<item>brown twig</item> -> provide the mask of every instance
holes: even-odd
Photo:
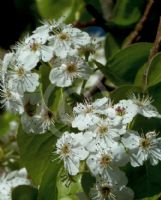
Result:
[[[82,22],[76,21],[73,25],[74,27],[79,28],[85,28],[91,26],[96,26],[97,24],[97,23],[96,19],[92,19],[92,20],[84,23]]]
[[[148,60],[147,67],[144,72],[143,79],[143,92],[145,92],[148,82],[148,75],[151,68],[151,65],[150,65],[152,61],[152,60],[154,57],[158,52],[160,48],[161,42],[161,16],[160,19],[157,32],[153,47],[152,48],[150,52],[150,54]]]
[[[125,48],[129,45],[133,43],[139,36],[139,34],[143,27],[145,23],[148,18],[150,11],[154,2],[154,0],[149,0],[144,12],[143,16],[142,17],[138,23],[136,25],[133,32],[130,32],[132,33],[128,36],[128,40],[124,43],[123,48]]]

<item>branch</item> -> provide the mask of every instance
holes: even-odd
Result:
[[[139,22],[137,23],[135,27],[133,32],[131,32],[131,33],[128,38],[128,39],[123,46],[123,48],[125,48],[129,45],[133,43],[138,37],[140,32],[143,28],[144,25],[147,20],[151,9],[154,2],[154,0],[149,0],[149,1],[146,7],[143,15]]]
[[[148,60],[148,64],[146,69],[145,70],[143,77],[143,92],[145,92],[148,82],[148,75],[151,68],[151,65],[150,65],[152,61],[152,60],[154,57],[159,51],[161,43],[161,16],[160,19],[157,31],[156,38],[154,42],[154,44],[151,50]]]

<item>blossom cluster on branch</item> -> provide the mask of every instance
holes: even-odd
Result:
[[[70,127],[72,131],[66,131],[60,134],[53,151],[64,164],[64,168],[67,172],[69,176],[75,176],[80,173],[87,171],[96,179],[95,185],[91,188],[90,197],[93,200],[130,200],[134,199],[134,192],[128,186],[128,179],[123,169],[129,164],[133,167],[141,166],[148,161],[153,165],[157,165],[161,158],[161,139],[158,135],[155,130],[144,133],[139,133],[133,129],[133,123],[137,115],[141,115],[147,118],[161,118],[161,116],[157,110],[152,104],[152,99],[148,96],[132,94],[128,99],[124,99],[114,104],[112,99],[105,97],[99,98],[92,102],[87,100],[83,103],[79,103],[72,108],[72,117],[70,117]],[[66,88],[72,86],[75,80],[88,80],[93,71],[89,62],[90,56],[95,50],[99,42],[90,37],[88,33],[75,28],[71,25],[67,25],[61,21],[56,21],[46,22],[38,28],[29,36],[12,48],[11,52],[6,54],[1,64],[1,80],[0,89],[1,103],[7,110],[20,115],[22,126],[26,133],[35,134],[44,134],[52,129],[55,123],[55,113],[47,104],[45,100],[45,94],[43,91],[42,75],[40,72],[40,67],[49,70],[46,82],[58,88]],[[11,200],[11,189],[23,184],[30,184],[26,174],[24,179],[18,179],[20,171],[10,175],[2,176],[0,186],[0,199]]]

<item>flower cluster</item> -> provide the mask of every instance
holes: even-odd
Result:
[[[16,187],[20,185],[30,185],[31,183],[27,178],[27,173],[25,169],[26,168],[22,168],[22,169],[5,174],[0,177],[0,200],[11,200],[12,198],[12,190]]]
[[[75,175],[79,173],[82,168],[80,163],[84,160],[89,170],[93,176],[95,176],[97,181],[95,186],[91,189],[91,199],[97,200],[103,200],[107,199],[112,200],[128,200],[133,199],[133,193],[131,189],[126,186],[128,181],[125,174],[120,168],[131,162],[131,166],[135,167],[143,165],[148,159],[152,165],[157,165],[161,158],[161,151],[160,144],[161,138],[158,138],[156,131],[151,131],[144,134],[140,134],[136,131],[130,129],[130,124],[138,113],[148,118],[154,117],[159,118],[161,117],[157,110],[151,103],[151,98],[143,96],[143,97],[133,95],[129,100],[120,100],[117,104],[113,104],[111,100],[105,97],[97,100],[91,103],[87,102],[78,104],[73,109],[73,117],[71,123],[72,128],[77,128],[78,132],[74,133],[65,132],[57,142],[56,147],[56,152],[64,162],[64,166],[70,175]]]
[[[43,133],[48,130],[53,123],[53,114],[47,107],[41,94],[41,82],[40,84],[41,77],[39,68],[49,66],[50,70],[48,79],[50,83],[58,87],[70,87],[75,79],[88,79],[91,72],[90,68],[88,65],[85,54],[90,54],[94,49],[94,41],[87,33],[75,28],[71,25],[67,25],[61,21],[56,21],[46,22],[41,26],[34,30],[31,36],[27,36],[24,40],[13,47],[11,52],[6,54],[1,62],[0,85],[0,94],[1,98],[0,103],[8,110],[21,115],[22,119],[21,120],[25,130],[28,132],[32,132]],[[36,95],[34,94],[37,93],[37,100],[33,100]],[[84,52],[84,56],[82,55],[82,51]]]

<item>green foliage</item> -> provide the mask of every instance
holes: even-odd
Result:
[[[82,187],[87,196],[89,197],[90,190],[94,185],[96,181],[96,179],[89,173],[84,173],[82,177],[82,182],[81,180],[82,184]]]
[[[108,33],[106,37],[105,44],[105,55],[107,59],[111,57],[113,55],[118,52],[120,48],[114,37],[113,38],[112,34]]]
[[[137,199],[154,196],[156,194],[160,193],[161,185],[161,176],[157,176],[160,174],[161,168],[161,163],[160,163],[156,166],[152,166],[148,163],[145,163],[145,165],[141,167],[134,168],[129,166],[129,167],[126,172],[127,172],[128,178],[129,180],[128,185],[134,190],[135,194],[135,198]]]
[[[161,70],[161,53],[158,53],[152,60],[149,67],[150,67],[150,70],[148,76],[148,87],[150,87],[159,83],[160,81],[161,83],[161,72],[160,74]]]
[[[37,189],[27,185],[23,185],[19,186],[13,189],[12,194],[12,200],[37,200],[38,189],[37,191]]]
[[[13,121],[11,120],[16,120],[16,117],[8,113],[4,113],[6,114],[0,115],[0,125],[1,123],[0,128],[1,126],[0,131],[0,136],[5,135],[9,130],[9,122]]]
[[[122,99],[126,99],[130,97],[129,96],[133,93],[137,93],[141,92],[141,88],[131,85],[126,85],[119,87],[112,92],[110,94],[111,99],[116,103],[120,100]]]
[[[113,13],[113,16],[111,20],[109,21],[116,25],[123,26],[129,26],[137,22],[141,16],[141,11],[143,6],[144,7],[146,1],[145,0],[139,1],[141,0],[117,0]]]
[[[27,134],[23,131],[22,127],[19,127],[18,134],[18,143],[20,150],[20,154],[22,163],[27,169],[30,175],[33,182],[37,185],[39,185],[41,182],[42,177],[49,164],[51,160],[51,154],[53,150],[54,145],[56,141],[56,137],[52,134],[50,133],[46,133],[41,135]]]
[[[82,192],[81,181],[82,175],[78,175],[75,177],[68,177],[71,178],[73,179],[70,184],[70,185],[65,184],[67,183],[67,180],[65,181],[64,182],[65,178],[64,179],[63,181],[63,175],[60,173],[58,178],[57,185],[59,195],[58,198],[59,199],[67,197],[69,197],[69,198],[74,195]]]
[[[61,164],[59,161],[59,163],[55,161],[52,162],[54,163],[49,163],[49,165],[44,174],[42,178],[41,184],[40,187],[38,196],[38,200],[57,200],[58,198],[58,191],[56,186],[57,180],[57,176],[59,172]]]
[[[130,46],[126,48],[121,50],[113,56],[108,60],[107,65],[109,67],[113,73],[117,75],[120,79],[129,83],[133,83],[135,79],[137,72],[142,65],[146,62],[149,55],[150,49],[152,45],[149,43],[139,43],[131,45]]]
[[[41,16],[46,19],[59,19],[60,17],[64,17],[67,22],[70,22],[76,19],[77,17],[77,13],[79,16],[79,13],[81,10],[83,6],[83,1],[79,1],[79,5],[78,2],[75,0],[67,0],[69,1],[63,0],[58,0],[60,1],[54,0],[36,0],[38,9]]]

